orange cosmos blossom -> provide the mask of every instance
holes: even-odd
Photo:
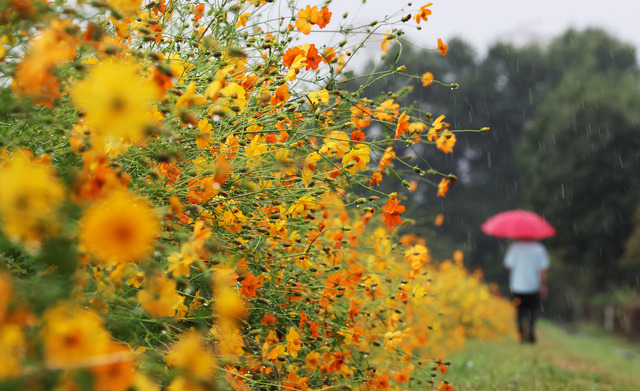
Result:
[[[288,85],[284,84],[283,84],[277,88],[270,100],[271,105],[275,106],[276,104],[287,101],[290,97],[290,94],[288,93],[289,89]]]
[[[441,133],[440,137],[436,141],[436,147],[446,153],[449,153],[453,151],[453,148],[457,141],[456,136],[452,132],[447,129]]]
[[[197,24],[204,14],[205,6],[202,2],[192,7],[194,8],[193,9],[194,19],[194,24]]]
[[[371,177],[369,184],[369,186],[376,185],[378,185],[382,180],[383,179],[382,174],[380,171],[374,171]]]
[[[438,49],[444,57],[445,56],[446,56],[448,48],[448,45],[444,44],[445,43],[441,40],[443,39],[438,38]]]
[[[166,357],[167,364],[180,370],[189,377],[198,380],[208,380],[215,372],[215,361],[213,353],[206,344],[203,335],[196,331],[191,330],[181,335],[177,341],[173,344]]]
[[[387,30],[381,42],[381,49],[386,53],[388,53],[389,46],[391,43],[394,37],[390,32],[390,30]]]
[[[384,221],[384,225],[393,228],[402,222],[399,215],[405,211],[405,207],[400,205],[400,200],[396,200],[396,193],[392,193],[388,200],[386,205],[385,205],[380,208],[386,212],[383,213]]]
[[[396,155],[395,151],[393,151],[393,147],[387,147],[382,157],[379,162],[379,169],[380,171],[384,171],[386,167],[391,166],[391,162],[395,159]]]
[[[361,128],[366,127],[370,125],[370,119],[372,114],[371,109],[364,106],[360,103],[350,108],[351,116],[350,120],[356,128]]]
[[[425,87],[430,85],[433,83],[434,77],[432,73],[430,72],[425,72],[421,77],[421,81],[423,86]]]
[[[421,6],[419,11],[418,11],[414,17],[415,20],[418,25],[422,20],[426,21],[428,20],[428,16],[431,15],[432,11],[427,8],[433,5],[433,3],[428,3],[422,6]]]
[[[437,389],[437,391],[453,391],[454,389],[450,384],[445,382],[446,381],[441,381]]]
[[[393,121],[394,116],[397,116],[399,112],[398,107],[399,109],[399,104],[395,103],[393,99],[388,99],[378,106],[375,110],[374,116],[381,121]]]
[[[394,138],[398,139],[397,138],[405,133],[409,130],[409,121],[410,117],[406,115],[406,111],[403,111],[398,119],[398,122],[396,127],[395,134]]]
[[[73,303],[67,302],[60,302],[55,306],[46,310],[43,317],[44,324],[41,330],[44,343],[45,364],[51,368],[63,368],[76,366],[89,358],[104,354],[111,339],[110,335],[104,328],[102,318],[94,312],[85,309]]]
[[[151,206],[142,198],[127,192],[115,191],[102,201],[89,207],[80,222],[79,235],[81,247],[88,252],[100,263],[123,263],[139,261],[150,255],[161,229],[159,218]]]
[[[454,177],[450,179],[442,178],[439,184],[438,185],[438,189],[437,196],[440,197],[445,197],[447,192],[454,184],[456,180],[456,178]]]
[[[332,13],[326,8],[319,10],[317,6],[313,6],[307,5],[306,8],[300,10],[298,14],[298,18],[296,21],[296,27],[299,31],[306,35],[310,34],[312,24],[318,25],[321,29],[325,27],[330,21]]]

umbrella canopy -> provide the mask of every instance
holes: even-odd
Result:
[[[521,210],[510,210],[495,215],[482,224],[481,229],[485,234],[493,236],[515,239],[541,239],[551,237],[556,234],[556,230],[541,216],[532,212]]]

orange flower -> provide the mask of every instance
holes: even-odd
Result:
[[[93,205],[88,209],[80,222],[79,235],[81,247],[95,257],[98,262],[105,263],[124,263],[142,260],[150,255],[161,230],[159,219],[152,207],[142,198],[126,192],[114,192],[101,202]]]
[[[406,115],[406,111],[403,111],[403,112],[398,119],[398,122],[396,127],[395,134],[394,138],[398,139],[397,138],[402,135],[409,130],[409,116]]]
[[[298,356],[298,352],[302,349],[300,335],[292,325],[286,337],[287,342],[286,349],[290,356],[295,358]]]
[[[191,378],[198,380],[207,380],[215,373],[215,360],[213,354],[205,343],[204,337],[198,331],[189,331],[184,334],[175,342],[166,356],[167,364],[182,371]]]
[[[199,3],[193,7],[194,19],[194,24],[197,24],[202,17],[204,13],[204,10],[205,8],[203,3]]]
[[[388,53],[389,45],[390,45],[392,41],[394,36],[391,33],[390,35],[390,30],[387,30],[381,42],[381,49],[386,53]]]
[[[289,87],[285,84],[283,84],[277,88],[270,100],[271,105],[275,106],[276,104],[287,101],[290,97],[290,94],[288,93]]]
[[[316,44],[310,44],[305,54],[306,58],[306,65],[305,69],[308,70],[312,69],[314,70],[318,69],[318,64],[322,61],[322,57],[319,53],[315,45]]]
[[[418,11],[414,17],[415,20],[418,25],[422,20],[426,21],[428,20],[427,16],[431,15],[432,11],[427,8],[433,5],[433,3],[428,3],[422,6],[421,6],[419,11]]]
[[[441,381],[437,389],[437,391],[453,391],[454,388],[448,383]]]
[[[393,99],[388,99],[375,109],[374,115],[378,120],[383,121],[393,121],[394,116],[397,116],[399,112],[398,108],[400,104],[394,103]]]
[[[43,317],[44,325],[41,331],[43,335],[45,360],[48,366],[58,368],[77,365],[90,357],[94,357],[104,353],[111,339],[109,333],[104,329],[102,318],[94,312],[84,309],[77,305],[65,302],[61,302],[46,311]]]
[[[284,53],[282,59],[282,63],[287,67],[291,67],[298,55],[303,55],[305,57],[306,53],[302,46],[295,46],[295,47],[287,49]]]
[[[441,213],[437,215],[434,221],[434,225],[438,227],[441,226],[444,221],[444,215]]]
[[[168,317],[174,315],[178,306],[183,303],[184,299],[176,290],[176,282],[170,278],[166,277],[164,273],[158,272],[150,277],[144,289],[138,292],[137,298],[144,310],[154,317]]]
[[[382,180],[382,173],[379,171],[374,171],[371,177],[369,184],[369,186],[376,185],[378,185]]]
[[[447,192],[450,188],[452,185],[450,180],[443,177],[438,185],[437,197],[445,197]]]
[[[438,49],[444,57],[445,56],[446,56],[448,48],[448,45],[444,44],[442,40],[439,37],[438,39]]]
[[[256,290],[261,286],[261,282],[259,278],[248,272],[246,276],[243,281],[242,279],[241,286],[241,292],[249,299],[250,299],[256,296]]]
[[[124,391],[129,389],[133,385],[135,380],[134,357],[130,348],[122,344],[112,342],[107,349],[105,359],[108,363],[91,368],[94,378],[94,390],[99,391]]]
[[[422,85],[425,87],[430,85],[433,83],[434,77],[432,73],[430,72],[426,72],[422,75],[421,79]]]
[[[399,216],[399,215],[405,211],[405,206],[399,205],[400,201],[395,198],[395,193],[393,193],[387,202],[388,203],[380,208],[385,211],[383,215],[384,217],[384,224],[389,227],[392,228],[401,223],[402,221]]]
[[[379,162],[379,170],[381,171],[385,170],[386,167],[391,166],[391,164],[392,160],[396,158],[396,153],[394,152],[392,147],[387,147],[382,157]]]
[[[296,23],[296,27],[298,31],[306,35],[310,34],[312,23],[313,25],[314,14],[317,14],[318,12],[317,6],[313,6],[307,5],[306,8],[300,10],[298,14],[298,18],[295,23]],[[317,16],[314,17],[317,18]]]
[[[317,13],[313,15],[312,16],[312,23],[316,24],[319,28],[323,29],[330,22],[332,14],[329,10],[325,7]]]
[[[363,131],[359,129],[355,129],[351,134],[351,140],[354,141],[358,142],[359,141],[364,141],[366,136],[365,135]]]
[[[453,151],[453,148],[456,143],[456,137],[453,133],[448,130],[445,130],[436,141],[436,147],[446,153],[449,153]]]
[[[323,8],[322,10],[318,10],[318,6],[313,6],[307,5],[306,8],[300,10],[298,14],[298,18],[296,21],[296,27],[299,31],[306,35],[310,34],[312,24],[318,25],[321,29],[325,27],[330,21],[332,14],[327,8]]]
[[[361,128],[369,126],[370,124],[369,118],[371,118],[372,113],[370,108],[364,107],[363,104],[359,104],[350,108],[350,113],[351,111],[351,116],[350,120],[356,128]]]

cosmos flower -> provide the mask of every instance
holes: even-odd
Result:
[[[157,97],[158,93],[156,86],[138,74],[138,67],[133,64],[121,62],[108,63],[104,62],[95,66],[85,78],[73,85],[70,92],[72,100],[77,109],[85,113],[85,123],[99,134],[126,138],[137,139],[142,137],[149,123],[147,112],[152,110],[153,102]]]
[[[144,199],[126,192],[114,192],[102,201],[91,206],[85,213],[80,222],[79,235],[81,249],[90,253],[99,263],[122,263],[139,261],[150,255],[161,228],[158,217],[152,208]]]

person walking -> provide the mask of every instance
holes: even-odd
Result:
[[[548,292],[546,280],[549,261],[545,247],[539,242],[532,240],[516,240],[509,246],[504,259],[504,266],[510,270],[510,287],[517,309],[516,321],[521,342],[535,343],[535,323],[538,312],[541,308],[541,298],[545,298]]]

